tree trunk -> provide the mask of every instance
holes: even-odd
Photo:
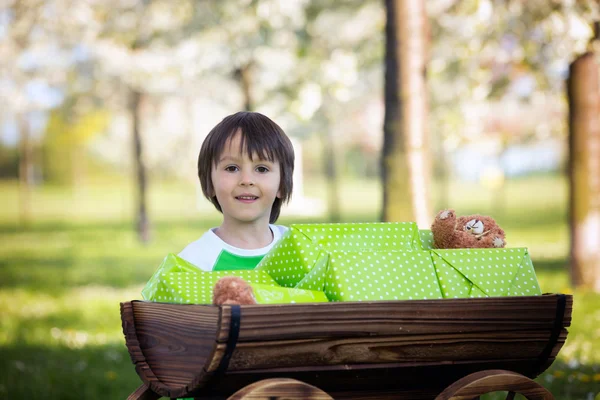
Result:
[[[600,293],[600,66],[593,52],[588,52],[578,58],[571,64],[568,84],[569,114],[569,160],[570,206],[569,220],[571,231],[570,255],[571,259],[571,280],[576,287],[586,287]]]
[[[146,170],[143,157],[142,146],[142,141],[140,129],[142,100],[143,96],[141,92],[135,89],[130,89],[130,114],[132,118],[132,125],[135,171],[136,175],[137,193],[137,230],[139,238],[143,243],[148,243],[150,239],[150,229],[147,211],[147,181]]]
[[[450,176],[451,164],[447,156],[444,147],[440,146],[439,158],[437,161],[439,164],[437,168],[436,168],[439,172],[435,174],[436,176],[439,187],[438,192],[438,197],[437,208],[443,209],[450,208]]]
[[[19,199],[20,209],[19,220],[22,225],[28,225],[31,221],[31,202],[33,181],[34,177],[33,162],[33,150],[30,135],[29,125],[26,112],[18,115],[18,121],[20,134],[19,151]]]
[[[339,195],[338,172],[336,159],[335,142],[332,131],[331,129],[326,128],[324,140],[324,154],[325,170],[328,204],[328,213],[330,222],[339,222],[341,219]]]
[[[242,66],[236,70],[234,75],[239,81],[241,88],[244,101],[244,111],[254,111],[254,101],[252,95],[252,81],[251,79],[252,63],[249,63]]]
[[[386,27],[384,140],[382,157],[383,201],[382,220],[387,221],[416,221],[420,227],[427,227],[431,222],[429,177],[430,173],[429,154],[426,137],[426,88],[425,84],[426,70],[426,32],[427,28],[424,2],[408,0],[385,0],[387,19]]]

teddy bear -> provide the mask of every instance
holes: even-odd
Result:
[[[503,248],[506,244],[504,231],[497,224],[494,219],[488,216],[478,215],[472,215],[457,217],[455,211],[451,210],[443,210],[438,213],[431,227],[434,241],[434,247],[439,249],[450,248]]]
[[[213,289],[213,304],[216,305],[239,304],[240,305],[257,304],[256,298],[255,298],[252,287],[247,282],[241,278],[233,276],[226,276],[219,279],[216,283]]]

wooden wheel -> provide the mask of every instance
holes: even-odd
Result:
[[[274,378],[272,379],[267,379],[256,382],[241,389],[228,398],[228,400],[273,400],[282,399],[289,400],[333,400],[331,396],[319,389],[303,382],[294,379],[282,378]]]
[[[514,372],[503,370],[486,370],[471,374],[457,381],[445,389],[435,400],[473,400],[484,394],[501,391],[510,391],[506,400],[512,400],[517,392],[530,400],[554,400],[552,394],[545,388],[529,378],[520,374]]]

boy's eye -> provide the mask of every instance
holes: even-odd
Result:
[[[266,167],[262,166],[258,166],[256,169],[257,172],[261,173],[265,173],[269,171],[270,170]]]
[[[235,172],[239,170],[239,168],[238,167],[234,165],[230,165],[230,166],[225,167],[225,170],[229,172]]]

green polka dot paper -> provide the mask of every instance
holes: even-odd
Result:
[[[531,259],[527,253],[523,258],[523,262],[519,265],[519,269],[507,293],[508,296],[518,296],[541,295],[541,289],[539,285]]]
[[[269,285],[256,284],[252,284],[253,291],[258,304],[273,304],[306,303],[320,303],[329,301],[325,294],[321,291],[311,290],[306,290]]]
[[[160,281],[160,275],[172,272],[189,272],[193,273],[200,270],[196,266],[181,258],[174,254],[170,253],[163,260],[153,275],[146,284],[142,291],[142,295],[144,299],[149,300],[154,297],[158,288]]]
[[[212,304],[212,289],[219,278],[226,276],[237,276],[252,284],[276,285],[273,279],[266,273],[262,271],[250,270],[220,271],[203,271],[192,264],[173,254],[169,254],[163,261],[142,291],[142,296],[145,300],[158,302],[192,304]]]
[[[433,243],[433,234],[431,230],[419,230],[419,235],[423,251],[424,250],[431,250],[434,248]]]
[[[172,272],[161,274],[159,280],[156,292],[152,298],[145,299],[148,300],[158,302],[185,304],[211,304],[213,287],[219,279],[225,276],[237,276],[252,284],[276,285],[269,275],[263,272],[251,270],[219,271],[212,271],[210,272],[198,270],[197,272]]]
[[[317,261],[319,259],[326,255],[322,250],[321,246],[312,242],[310,238],[302,234],[291,227],[265,257],[261,261],[255,269],[267,272],[279,285],[286,287],[295,287],[306,275]]]
[[[299,284],[314,267],[320,261],[331,251],[367,251],[390,250],[421,250],[422,246],[417,225],[411,222],[399,223],[354,223],[332,224],[293,224],[275,247],[268,253],[256,268],[268,272],[279,285],[290,287],[294,287]]]
[[[399,222],[397,223],[351,223],[329,224],[301,224],[293,225],[289,228],[304,235],[314,243],[319,244],[325,250],[345,251],[380,250],[410,250],[421,249],[419,233],[416,223],[410,222]]]
[[[296,288],[311,290],[315,290],[322,291],[325,286],[325,280],[329,266],[329,253],[325,253],[325,255],[319,259],[311,270],[296,286]]]
[[[437,299],[443,298],[437,280],[429,251],[390,251],[364,252],[357,252],[332,252],[330,256],[329,267],[326,272],[324,291],[330,301],[363,301],[386,300]]]
[[[462,298],[470,296],[473,285],[458,269],[434,252],[432,252],[432,259],[435,269],[440,287],[444,298]]]
[[[470,249],[436,250],[431,251],[433,261],[444,298],[477,297],[515,296],[527,296],[540,295],[541,292],[527,248],[508,248],[506,249]]]

